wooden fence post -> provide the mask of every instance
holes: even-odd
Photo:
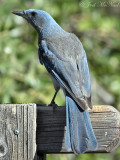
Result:
[[[0,107],[0,160],[46,160],[46,154],[51,153],[70,153],[65,150],[64,140],[65,142],[66,119],[65,107],[47,107],[34,104],[1,104]],[[96,137],[98,141],[98,147],[95,153],[99,153],[102,152],[106,153],[114,151],[120,144],[120,114],[114,107],[110,106],[94,106],[92,110],[89,110],[91,121]],[[94,151],[87,151],[92,153]],[[37,149],[35,148],[37,143]],[[36,129],[37,126],[37,131]]]
[[[34,104],[1,104],[0,107],[0,160],[30,160],[37,159],[37,156],[35,156],[36,152],[36,105]]]

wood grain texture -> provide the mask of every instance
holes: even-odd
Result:
[[[66,118],[66,114],[65,107],[47,107],[38,105],[34,104],[1,104],[0,107],[0,160],[45,160],[45,153],[70,153],[65,150],[64,140],[65,142]],[[92,124],[96,137],[98,141],[98,147],[95,153],[104,152],[111,152],[119,146],[120,142],[120,113],[116,109],[111,106],[94,106],[92,110],[89,110],[91,120]],[[15,131],[19,131],[19,135],[15,134]],[[37,149],[38,157],[36,151],[36,142],[37,144]],[[36,123],[37,125],[37,133],[36,130]],[[38,118],[36,122],[36,117]],[[37,117],[36,115],[37,110]],[[90,152],[94,151],[87,151]]]
[[[1,104],[0,107],[0,160],[30,160],[37,159],[37,156],[35,156],[36,150],[36,105],[34,104]],[[15,134],[16,130],[20,133],[19,134]]]
[[[49,107],[41,106],[37,105],[37,141],[36,139],[38,153],[68,153],[65,148],[64,142],[65,142],[66,119],[65,107]],[[120,114],[114,107],[110,106],[94,106],[92,110],[89,110],[91,121],[98,143],[98,147],[96,151],[94,151],[94,152],[98,153],[102,152],[104,153],[111,152],[117,148],[119,146],[120,142]],[[88,151],[88,152],[92,152],[93,153],[93,151]]]

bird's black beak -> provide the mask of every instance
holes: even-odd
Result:
[[[20,16],[24,18],[28,21],[29,21],[29,19],[24,10],[22,11],[13,11],[12,13],[16,15]]]
[[[23,11],[13,11],[12,13],[17,15],[23,17],[25,16],[25,12]]]

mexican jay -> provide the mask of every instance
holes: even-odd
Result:
[[[62,88],[65,94],[66,98],[66,129],[65,142],[65,146],[68,151],[72,151],[76,154],[80,154],[85,152],[88,150],[95,150],[97,147],[97,141],[92,128],[90,119],[88,111],[88,107],[92,108],[91,97],[91,89],[89,71],[86,55],[85,51],[79,39],[73,34],[67,32],[60,27],[56,22],[47,12],[40,10],[32,9],[21,11],[14,11],[13,13],[24,18],[35,28],[38,33],[39,38],[38,43],[39,48],[38,51],[40,63],[45,66],[51,77],[55,88],[56,92],[51,102],[53,104],[56,95],[60,88]]]

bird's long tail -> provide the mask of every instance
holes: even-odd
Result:
[[[93,131],[89,115],[88,110],[82,111],[80,108],[68,93],[66,95],[66,129],[65,146],[68,151],[72,151],[71,150],[76,154],[80,154],[83,153],[88,150],[95,150],[97,147],[97,141]]]

